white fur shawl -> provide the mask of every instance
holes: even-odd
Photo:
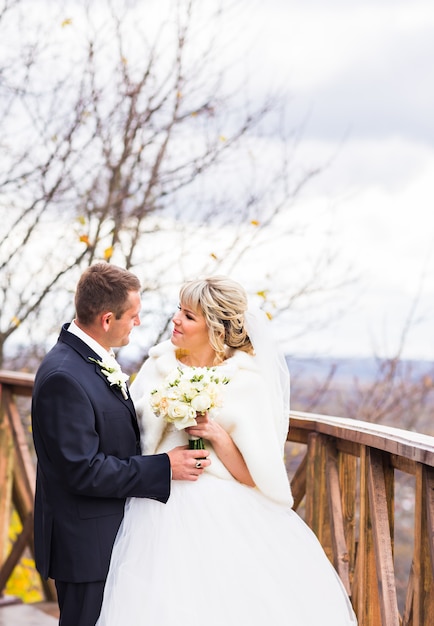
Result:
[[[264,382],[256,365],[255,358],[241,351],[236,351],[233,357],[220,366],[230,380],[223,390],[223,403],[214,417],[231,436],[243,456],[258,490],[273,500],[292,507],[293,502],[286,470],[282,456],[282,443],[279,439],[267,395]],[[140,370],[131,386],[131,392],[143,434],[143,454],[150,454],[165,451],[173,447],[173,441],[165,446],[166,423],[152,412],[149,401],[151,390],[159,386],[168,373],[177,367],[174,345],[168,340],[152,348],[149,353],[149,357]],[[215,454],[210,443],[205,446],[210,450],[211,466],[205,470],[223,479],[234,479]],[[181,431],[179,440],[176,445],[181,445],[187,442],[186,434]]]

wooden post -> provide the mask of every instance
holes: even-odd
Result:
[[[382,623],[385,626],[400,626],[400,619],[398,609],[394,572],[392,536],[391,531],[393,515],[393,470],[384,464],[381,452],[371,449],[367,451],[368,467],[368,483],[369,501],[372,523],[374,548],[377,571],[378,591]]]
[[[326,460],[326,476],[328,496],[331,535],[331,539],[333,548],[333,564],[339,575],[349,596],[351,596],[351,589],[349,575],[349,558],[345,535],[344,520],[342,506],[342,500],[339,479],[338,460],[338,456],[335,444],[332,440],[327,441]]]
[[[10,519],[11,507],[13,503],[20,518],[23,528],[6,560],[2,564],[0,572],[0,592],[3,588],[27,547],[33,556],[34,552],[33,531],[33,514],[35,483],[35,468],[30,453],[26,436],[12,391],[12,387],[6,388],[2,386],[2,397],[3,425],[7,425],[11,450],[11,473],[9,492],[6,506],[9,512],[8,523]],[[57,596],[55,586],[52,580],[47,581],[41,580],[46,598],[50,600],[55,600]]]
[[[307,452],[303,457],[291,481],[291,489],[294,500],[293,508],[296,512],[306,493],[306,485],[307,463]]]
[[[306,523],[310,526],[317,536],[331,562],[333,562],[333,552],[331,539],[328,504],[326,477],[326,447],[327,437],[313,432],[309,437],[308,442],[308,450],[307,454],[308,458],[306,481]]]
[[[368,463],[366,446],[361,446],[360,453],[360,532],[357,562],[357,582],[355,603],[359,626],[389,626],[382,622],[378,591],[376,563],[373,543],[372,522],[369,507],[368,482]]]
[[[434,548],[434,528],[433,524],[434,512],[434,469],[418,465],[416,473],[415,527],[415,543],[413,565],[413,583],[414,587],[413,606],[413,626],[426,626],[434,623],[434,566],[433,562]]]
[[[357,488],[357,458],[349,454],[339,454],[339,479],[341,487],[341,494],[342,510],[349,561],[349,571],[350,585],[352,585],[354,575],[357,543],[356,528]]]
[[[1,401],[2,389],[0,385],[0,564],[3,564],[8,552],[8,539],[11,514],[12,478],[13,445],[11,432],[8,421],[4,413]]]

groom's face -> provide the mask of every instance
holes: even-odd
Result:
[[[140,317],[139,317],[141,306],[140,292],[129,292],[128,305],[126,310],[118,320],[112,313],[107,321],[108,327],[106,331],[107,347],[120,347],[128,344],[129,342],[131,332],[134,327],[140,325]]]

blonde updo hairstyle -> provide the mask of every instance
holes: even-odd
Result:
[[[181,304],[193,310],[201,311],[204,316],[208,330],[210,343],[216,354],[215,364],[220,363],[230,356],[236,348],[253,355],[253,347],[244,325],[244,314],[247,309],[247,295],[243,287],[235,281],[223,276],[213,276],[208,278],[193,280],[184,284],[179,295]]]

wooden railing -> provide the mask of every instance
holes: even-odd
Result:
[[[34,379],[33,375],[0,370],[0,556],[1,560],[0,575],[0,596],[2,595],[8,580],[23,555],[28,550],[33,557],[33,508],[35,488],[35,462],[31,455],[31,439],[24,426],[17,400],[31,397]],[[8,533],[12,509],[16,510],[21,522],[22,529],[7,555]],[[41,580],[42,589],[47,600],[55,600],[56,594],[53,582]]]
[[[287,445],[299,447],[301,453],[291,482],[296,508],[315,532],[339,574],[356,611],[360,626],[432,626],[434,622],[434,437],[353,420],[292,412]],[[34,462],[30,439],[24,428],[18,407],[18,398],[30,396],[33,384],[33,376],[0,371],[0,595],[25,550],[33,551],[33,526]],[[414,502],[413,530],[410,534],[411,554],[405,593],[401,609],[398,600],[394,553],[401,517],[395,514],[399,498],[395,501],[397,474],[411,478],[409,488]],[[18,512],[23,528],[11,551],[6,556],[7,532],[12,506]],[[55,598],[55,591],[51,583],[42,583],[47,600]]]
[[[315,532],[339,574],[351,599],[361,626],[434,626],[434,437],[354,420],[309,414],[292,413],[288,441],[301,443],[307,446],[306,452],[291,481],[296,510],[303,501],[305,509],[304,519]],[[395,514],[396,473],[413,476],[414,527],[411,559],[403,607],[399,611],[395,570],[394,547],[400,517]]]

